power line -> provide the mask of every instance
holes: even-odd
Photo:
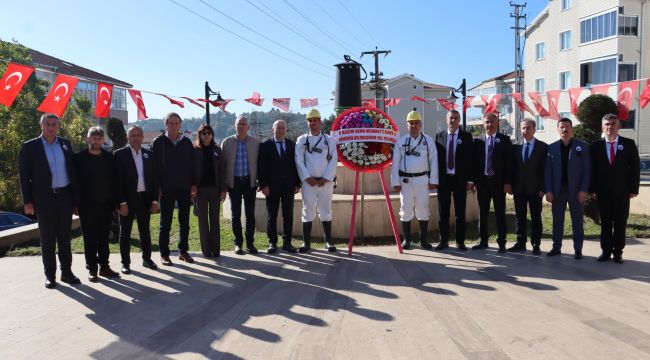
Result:
[[[359,26],[364,30],[377,45],[377,46],[381,46],[377,40],[374,37],[366,28],[353,14],[345,5],[341,0],[338,0],[339,3]]]
[[[348,29],[342,24],[323,7],[316,0],[312,0],[313,3],[324,13],[342,29],[353,38],[357,41],[363,46],[365,46],[365,45],[362,40],[361,40],[352,32]]]
[[[318,62],[303,55],[274,40],[250,27],[238,20],[215,7],[203,0],[198,0],[202,3],[214,11],[226,17],[232,21],[236,23],[261,37],[294,54],[306,60],[322,67],[327,70],[331,70],[331,67]]]
[[[280,58],[295,65],[314,73],[321,75],[328,78],[333,79],[334,77],[308,67],[284,56],[266,47],[246,38],[243,36],[220,25],[191,9],[181,4],[174,0],[167,0],[191,13],[200,18],[208,22],[214,26],[254,46],[259,48]]]

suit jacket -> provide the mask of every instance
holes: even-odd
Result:
[[[225,138],[221,146],[225,160],[226,172],[226,183],[228,187],[233,188],[234,186],[234,170],[237,148],[237,134]],[[259,146],[260,144],[259,140],[249,135],[246,137],[247,149],[247,154],[249,166],[250,184],[251,187],[255,187],[257,183],[257,175]]]
[[[226,192],[227,190],[225,178],[225,164],[222,150],[220,146],[215,145],[213,151],[212,159],[215,173],[216,187],[219,192]],[[203,173],[203,148],[195,147],[193,157],[194,164],[193,168],[194,174],[194,183],[198,186],[201,180]]]
[[[539,139],[535,139],[534,147],[526,164],[523,161],[522,152],[524,145],[520,144],[513,145],[513,175],[512,177],[513,181],[512,186],[514,194],[520,194],[530,196],[534,196],[538,195],[540,191],[545,193],[545,176],[546,160],[548,149],[548,145]]]
[[[458,181],[467,182],[473,180],[472,165],[472,135],[459,129],[457,131],[457,137],[455,137],[456,145],[456,150],[454,155],[455,161],[455,176],[460,180]],[[447,172],[447,149],[449,142],[448,131],[444,130],[436,135],[436,143],[438,150],[438,162],[440,185],[444,186],[443,182],[444,176]]]
[[[512,184],[512,143],[509,137],[496,132],[495,137],[493,161],[494,177],[497,183],[502,184]],[[473,157],[474,179],[477,185],[481,185],[485,180],[485,161],[486,153],[484,135],[479,138],[475,138],[473,144]]]
[[[126,202],[129,209],[137,209],[140,205],[137,191],[138,175],[134,159],[133,158],[131,147],[128,145],[114,152],[116,169],[118,204]],[[158,200],[158,186],[156,177],[154,153],[141,147],[143,164],[144,179],[146,190],[146,201],[152,202]]]
[[[589,192],[591,173],[591,161],[589,147],[585,142],[573,138],[569,153],[568,166],[568,195],[572,197],[577,196],[579,191]],[[550,192],[555,195],[559,194],[562,189],[562,174],[561,139],[549,145],[546,162],[545,177],[545,192]]]
[[[608,145],[604,139],[597,140],[592,143],[590,148],[592,163],[591,192],[601,195],[606,193],[629,198],[629,194],[638,194],[639,190],[640,174],[640,161],[638,149],[634,141],[628,138],[619,136],[618,144],[613,167],[610,163],[608,155]]]
[[[259,186],[263,187],[267,186],[276,187],[300,186],[301,182],[299,177],[295,160],[295,142],[285,138],[285,149],[286,153],[284,157],[280,158],[275,141],[271,138],[261,144],[259,149],[258,166],[258,172]]]
[[[47,159],[41,137],[37,137],[26,142],[22,145],[19,156],[19,178],[23,203],[41,204],[47,202],[50,198],[52,183],[52,176]],[[77,183],[76,174],[72,157],[73,153],[72,147],[70,141],[61,137],[57,137],[59,143],[64,154],[66,170],[75,199],[77,201]]]

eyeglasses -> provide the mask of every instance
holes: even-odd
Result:
[[[201,130],[200,135],[212,135],[212,132],[208,131],[202,131]]]

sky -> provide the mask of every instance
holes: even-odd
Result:
[[[3,15],[0,24],[0,40],[15,40],[28,47],[132,84],[137,89],[177,96],[203,98],[205,81],[225,98],[237,100],[228,105],[228,111],[239,113],[254,110],[270,110],[272,98],[291,97],[291,111],[300,111],[299,98],[319,98],[322,115],[333,113],[334,107],[331,94],[335,86],[335,64],[342,62],[345,54],[362,63],[370,73],[375,67],[371,57],[358,58],[363,50],[392,50],[388,57],[380,57],[380,69],[387,78],[408,72],[427,82],[457,87],[465,77],[469,88],[486,79],[514,70],[514,22],[508,0],[374,0],[122,0],[100,1],[75,0],[63,1],[35,0],[26,9],[24,2],[0,0]],[[143,94],[149,117],[160,118],[170,111],[177,111],[183,118],[204,116],[205,110],[188,103],[183,110],[157,95]],[[530,23],[547,4],[548,0],[528,0],[525,12]],[[261,109],[241,100],[251,96],[257,90],[266,100]],[[129,122],[136,121],[136,108],[128,97]]]

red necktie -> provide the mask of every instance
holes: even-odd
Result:
[[[455,159],[454,148],[453,143],[454,133],[451,133],[449,142],[448,147],[448,154],[447,167],[450,171],[451,170],[455,169]]]
[[[616,142],[609,142],[610,144],[610,150],[609,155],[610,165],[614,166],[615,162],[615,152],[614,143]]]

